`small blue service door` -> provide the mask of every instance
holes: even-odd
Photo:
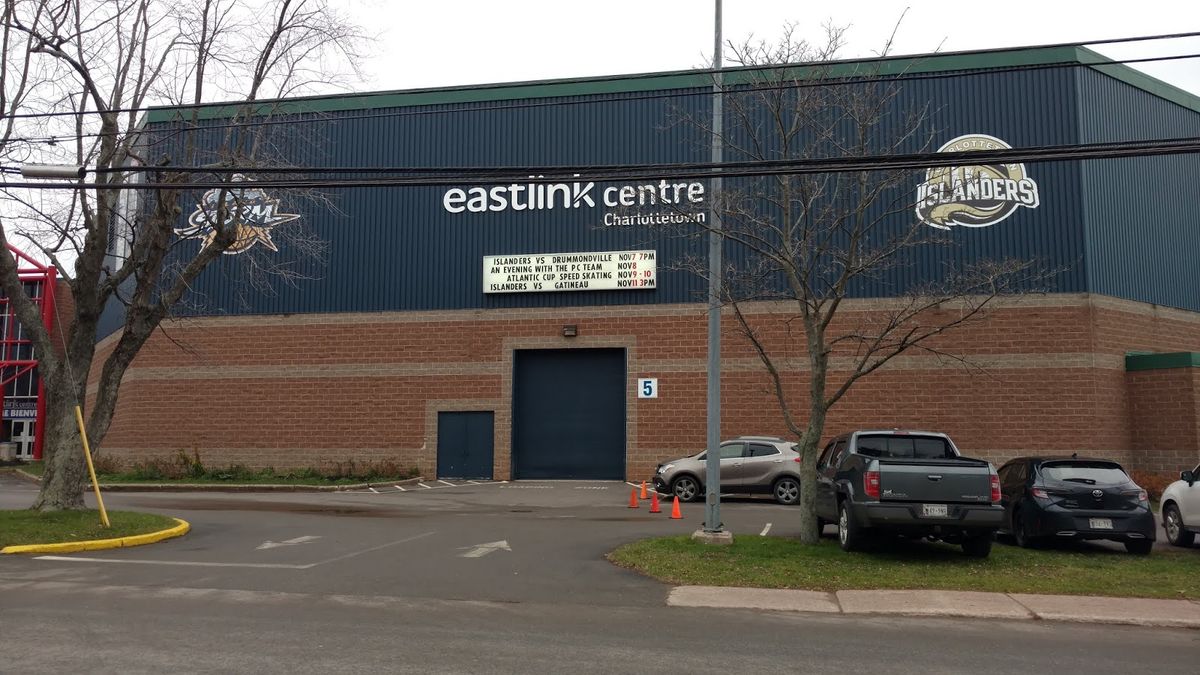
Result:
[[[493,411],[473,412],[438,412],[437,474],[439,478],[488,479],[493,478]]]

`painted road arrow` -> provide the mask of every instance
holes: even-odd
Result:
[[[261,550],[274,548],[278,547],[295,545],[314,542],[322,537],[318,536],[309,536],[307,535],[280,542],[266,541],[262,544],[256,547],[256,550]]]
[[[463,549],[471,549],[465,553],[460,554],[460,557],[475,558],[482,557],[492,552],[499,550],[512,551],[506,539],[501,541],[492,542],[466,547],[460,547]]]

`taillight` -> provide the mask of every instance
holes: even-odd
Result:
[[[796,463],[801,464],[803,461],[803,457],[799,455],[795,457],[793,461]]]
[[[991,485],[991,503],[1000,503],[1002,495],[999,476],[993,473],[990,477]]]
[[[877,471],[868,471],[864,473],[864,491],[867,496],[876,499],[880,499],[880,473]]]
[[[1044,488],[1030,488],[1030,492],[1033,497],[1039,499],[1049,499],[1049,495]]]
[[[1131,497],[1136,496],[1139,502],[1148,502],[1148,494],[1146,490],[1142,489],[1138,489],[1122,492],[1123,495]]]

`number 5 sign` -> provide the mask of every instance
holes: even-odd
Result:
[[[658,383],[657,378],[638,378],[638,398],[658,398]]]

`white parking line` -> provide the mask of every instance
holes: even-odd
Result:
[[[766,536],[767,534],[770,530],[773,524],[768,522],[760,533],[760,536]]]
[[[426,485],[426,484],[422,482],[417,484],[419,485],[419,486],[426,489],[433,489],[430,485]]]
[[[402,491],[406,491],[407,490],[403,487],[398,485],[393,486],[398,490],[404,492]]]
[[[439,479],[438,482],[439,482],[451,487],[458,487],[458,485],[449,482],[444,480]]]
[[[378,492],[375,488],[371,487],[368,487],[369,491],[377,494]]]

